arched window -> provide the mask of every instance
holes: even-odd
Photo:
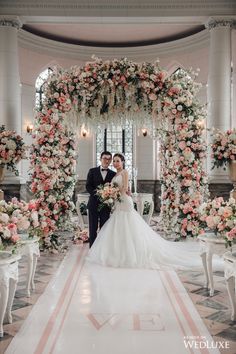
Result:
[[[126,161],[125,162],[125,167],[128,171],[130,176],[132,175],[133,159],[133,129],[131,123],[126,123],[125,129],[119,126],[113,126],[106,129],[99,127],[97,128],[96,143],[96,149],[97,165],[100,161],[100,156],[101,152],[106,150],[111,152],[112,154],[117,153],[124,153]]]
[[[49,78],[48,77],[52,71],[52,69],[50,68],[48,68],[42,72],[38,77],[36,80],[35,85],[36,91],[35,102],[36,108],[40,109],[42,108],[42,104],[44,96],[43,91],[43,86],[45,85],[45,81]]]

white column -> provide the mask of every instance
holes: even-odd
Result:
[[[18,17],[4,16],[0,16],[0,92],[0,110],[1,124],[5,125],[7,129],[14,130],[21,135],[21,93],[19,72],[18,53],[18,42],[17,37],[18,31],[22,24],[21,23]],[[14,173],[7,172],[4,182],[4,184],[9,184],[21,183],[21,179],[13,174]],[[17,165],[18,169],[20,170],[20,165]]]
[[[231,51],[231,29],[235,24],[235,20],[221,20],[211,18],[206,25],[210,32],[209,70],[208,81],[208,107],[207,128],[210,129],[215,128],[224,131],[231,128]],[[211,160],[209,157],[208,166],[208,172],[211,183],[229,182],[228,172],[221,169],[217,169],[211,170]],[[208,134],[208,141],[211,141],[210,131]]]
[[[236,26],[235,26],[233,31],[232,32],[232,128],[236,128]]]
[[[21,25],[19,19],[15,18],[11,19],[0,17],[0,69],[1,67],[0,76],[0,109],[1,123],[5,124],[7,129],[11,129],[17,131],[17,133],[21,134],[21,107],[20,84],[19,72],[18,55],[17,33]]]

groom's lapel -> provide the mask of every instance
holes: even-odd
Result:
[[[102,184],[103,182],[103,177],[102,176],[100,167],[98,167],[97,170],[97,176],[99,180],[99,183]]]

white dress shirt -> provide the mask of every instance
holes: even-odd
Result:
[[[100,171],[104,181],[105,180],[107,173],[107,169],[106,171],[102,171],[103,167],[101,165],[100,167]]]

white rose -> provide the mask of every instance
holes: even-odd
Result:
[[[6,145],[8,148],[8,149],[12,150],[16,150],[16,143],[12,140],[8,140],[6,144]]]
[[[177,108],[178,111],[182,111],[183,110],[183,106],[182,105],[178,105]]]
[[[10,230],[9,230],[6,228],[4,228],[3,233],[3,237],[4,239],[8,239],[11,238],[11,234]]]
[[[0,213],[0,222],[7,223],[8,223],[9,219],[9,218],[8,214],[4,213]]]

